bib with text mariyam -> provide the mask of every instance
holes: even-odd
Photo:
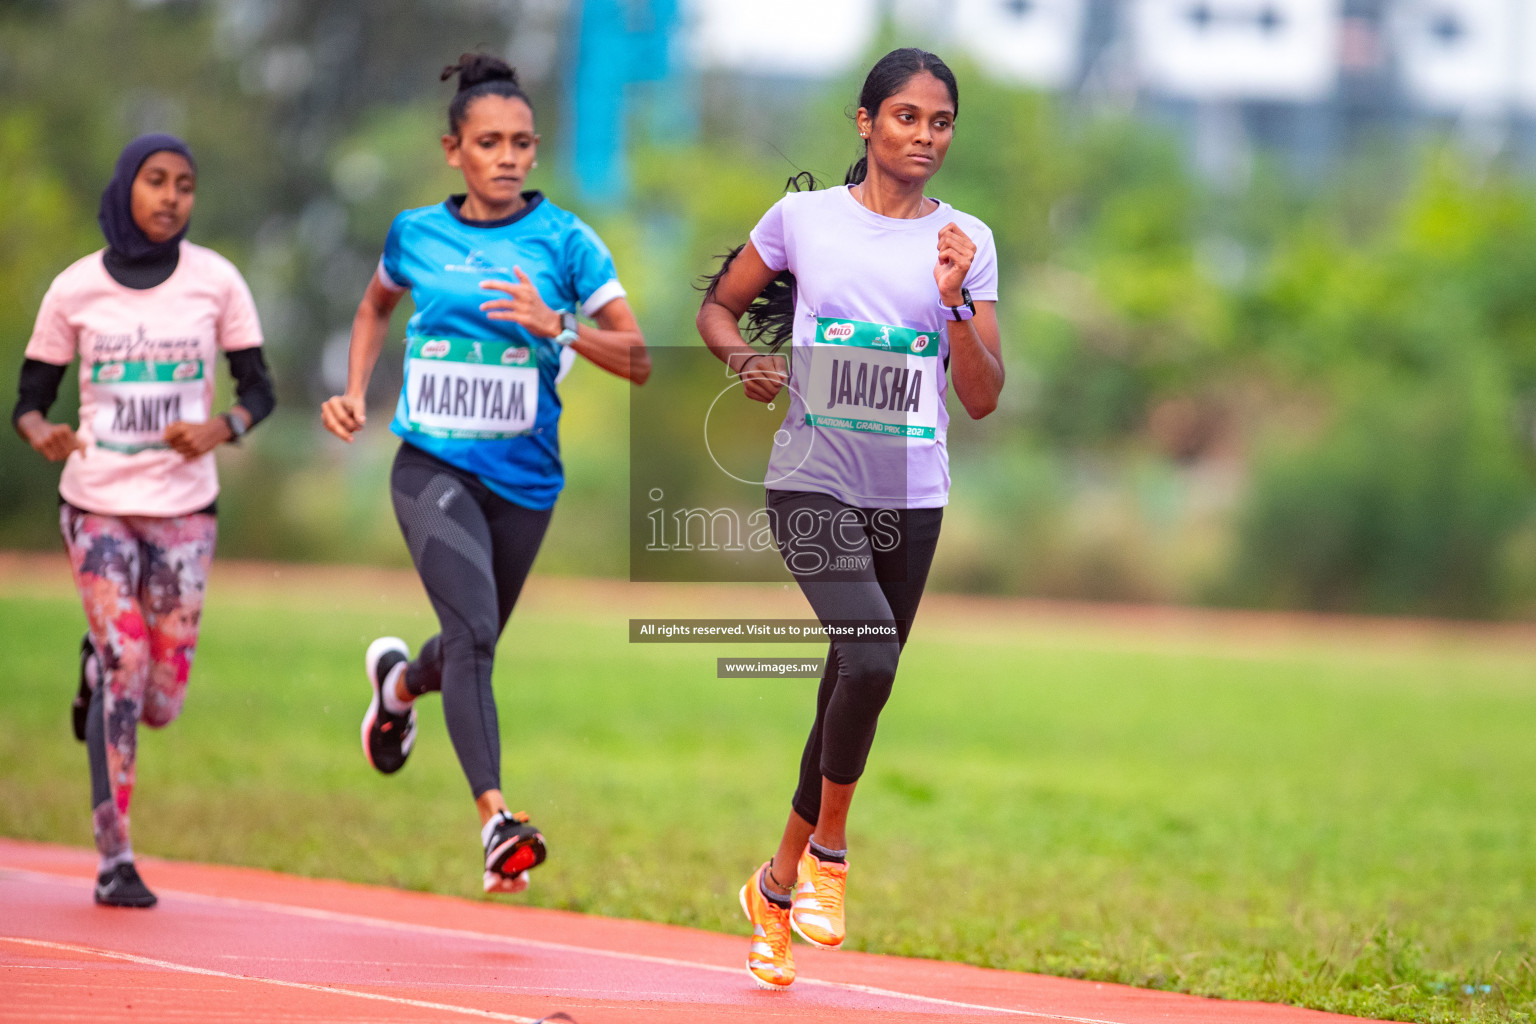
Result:
[[[532,431],[538,413],[539,379],[535,356],[528,345],[494,341],[414,337],[408,340],[405,380],[406,420],[411,429],[428,436],[456,439],[492,439],[513,437]]]
[[[169,447],[164,438],[165,428],[178,421],[205,422],[208,414],[203,362],[199,359],[175,362],[126,361],[97,363],[90,369],[91,381],[97,392],[97,403],[93,423],[94,443],[100,447],[129,454],[149,449],[163,449]]]
[[[939,397],[939,337],[938,333],[833,317],[818,317],[805,399],[807,423],[817,427],[926,439],[936,437]]]

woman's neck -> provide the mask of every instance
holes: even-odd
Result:
[[[865,180],[852,188],[854,197],[870,211],[879,215],[896,219],[915,219],[930,213],[929,201],[923,194],[924,181],[914,182],[896,179],[879,173],[877,167],[869,166]]]
[[[495,221],[504,219],[515,214],[527,205],[527,200],[520,194],[515,199],[503,204],[488,203],[472,192],[468,192],[460,206],[460,212],[465,219],[476,221]]]

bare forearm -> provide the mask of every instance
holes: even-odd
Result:
[[[382,312],[365,299],[358,309],[353,321],[348,359],[348,375],[346,394],[353,398],[364,399],[373,370],[381,353],[387,337],[390,315]]]
[[[739,373],[748,357],[761,354],[749,346],[741,335],[739,324],[740,317],[727,307],[715,301],[705,300],[696,317],[696,327],[701,337],[711,352],[732,370]]]
[[[1001,358],[985,345],[975,320],[952,322],[948,325],[951,364],[950,370],[956,394],[969,415],[974,419],[980,419],[995,410],[1006,377]]]
[[[636,384],[644,384],[651,372],[651,363],[641,331],[610,329],[584,324],[578,328],[578,338],[572,345],[576,352],[601,368]]]

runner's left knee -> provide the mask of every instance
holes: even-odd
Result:
[[[152,687],[146,693],[142,708],[141,723],[152,728],[163,728],[178,717],[183,706],[185,694],[184,687],[174,694],[166,693]]]
[[[877,643],[839,643],[838,648],[839,674],[838,689],[847,688],[846,698],[863,708],[869,708],[877,715],[889,697],[899,661],[900,645],[893,641]]]

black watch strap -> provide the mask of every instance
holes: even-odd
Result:
[[[952,320],[957,321],[973,318],[975,315],[975,305],[971,295],[966,287],[962,286],[962,302],[960,306],[948,306]],[[970,317],[962,317],[959,311],[963,308],[969,309]]]

